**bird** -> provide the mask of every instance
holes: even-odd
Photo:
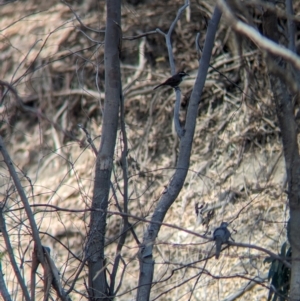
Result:
[[[161,84],[157,86],[152,90],[154,90],[162,86],[169,86],[173,88],[175,88],[179,86],[183,79],[187,76],[189,76],[186,72],[182,71],[179,72],[166,80],[166,81]]]
[[[223,243],[227,243],[231,235],[228,229],[227,230],[228,223],[226,222],[222,222],[220,226],[216,229],[215,230],[213,234],[213,238],[216,242],[216,251],[215,258],[218,259],[221,251],[221,247]]]

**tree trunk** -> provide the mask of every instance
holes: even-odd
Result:
[[[91,300],[110,300],[108,285],[106,278],[106,274],[104,248],[106,223],[106,213],[111,181],[111,173],[113,165],[113,159],[116,140],[118,122],[120,99],[122,93],[121,88],[120,61],[119,62],[121,39],[122,39],[121,30],[121,2],[118,0],[106,0],[107,15],[105,39],[105,95],[104,112],[100,148],[97,157],[95,174],[94,191],[92,203],[92,208],[97,209],[101,209],[101,212],[97,211],[91,212],[90,229],[87,244],[86,251],[88,259],[89,275],[89,292]]]
[[[216,32],[221,16],[220,10],[216,7],[212,19],[209,23],[205,44],[202,57],[200,63],[198,74],[190,100],[185,125],[185,133],[180,142],[180,146],[178,160],[176,167],[176,171],[169,184],[166,192],[162,195],[151,219],[154,223],[150,224],[144,235],[143,243],[141,245],[139,255],[140,268],[139,283],[139,287],[137,297],[137,301],[145,301],[149,300],[154,271],[153,246],[160,229],[159,222],[163,222],[165,215],[170,207],[176,199],[184,183],[189,166],[193,139],[197,116],[198,116],[198,108],[208,69]]]
[[[276,106],[276,110],[282,137],[283,146],[286,168],[288,187],[288,195],[290,210],[290,219],[288,227],[288,236],[292,251],[292,267],[290,283],[290,300],[296,301],[300,300],[300,240],[299,236],[300,222],[300,163],[299,150],[297,138],[297,126],[294,115],[294,107],[292,95],[284,77],[285,72],[289,72],[286,64],[282,58],[268,54],[267,61],[271,86]],[[277,20],[276,14],[272,11],[267,10],[264,14],[263,26],[265,35],[278,44]],[[299,98],[299,94],[295,96]]]

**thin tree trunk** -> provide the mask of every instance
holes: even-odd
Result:
[[[186,120],[185,129],[185,133],[180,142],[180,147],[176,171],[165,193],[161,197],[152,217],[152,221],[157,223],[150,224],[144,235],[143,243],[141,245],[139,255],[140,268],[139,283],[137,298],[138,301],[145,301],[149,300],[153,276],[154,267],[153,252],[153,246],[160,229],[160,226],[157,222],[163,222],[165,215],[170,207],[176,199],[184,183],[189,166],[193,139],[197,116],[198,116],[198,108],[208,69],[215,37],[215,35],[221,15],[220,9],[216,8],[213,15],[212,19],[209,23],[203,54],[200,63],[199,70],[189,104]]]
[[[300,221],[300,159],[299,154],[297,126],[294,115],[294,110],[293,97],[284,77],[285,72],[289,72],[286,63],[282,58],[268,54],[267,61],[271,86],[273,93],[273,97],[275,101],[277,115],[281,132],[286,168],[288,187],[288,195],[290,210],[290,219],[288,227],[288,236],[292,251],[292,266],[290,284],[290,300],[300,300],[300,241],[299,237]],[[273,11],[266,11],[264,14],[263,26],[265,35],[272,40],[277,43],[279,35],[277,31],[277,18]],[[299,98],[299,94],[295,96]]]
[[[106,0],[107,15],[105,41],[105,95],[104,112],[100,147],[97,158],[95,174],[94,191],[92,203],[92,208],[101,209],[101,212],[91,212],[90,229],[86,249],[86,253],[88,258],[89,276],[89,293],[92,301],[113,299],[109,294],[109,289],[106,277],[105,258],[104,249],[106,222],[106,213],[111,181],[111,173],[113,165],[113,159],[116,140],[121,92],[120,58],[121,32],[121,4],[120,0]]]

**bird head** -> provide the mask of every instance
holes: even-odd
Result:
[[[186,73],[187,72],[181,71],[177,74],[183,79],[188,76],[190,75]]]
[[[228,224],[227,222],[222,222],[220,226],[220,227],[225,228],[227,228]]]

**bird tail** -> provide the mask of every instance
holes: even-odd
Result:
[[[216,249],[215,258],[218,259],[220,255],[221,250],[222,240],[217,238],[216,241]]]
[[[154,90],[160,87],[161,86],[163,85],[161,84],[152,89]]]

